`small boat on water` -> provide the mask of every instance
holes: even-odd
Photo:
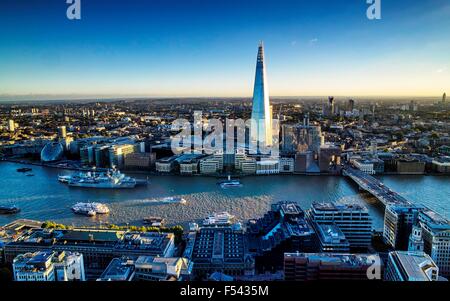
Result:
[[[143,219],[143,223],[149,225],[150,225],[153,227],[162,227],[165,223],[165,219],[161,217],[157,217],[151,216]]]
[[[236,179],[231,179],[231,176],[228,176],[228,179],[224,181],[218,182],[218,186],[219,184],[221,188],[227,188],[238,187],[242,187],[242,185],[240,181]]]
[[[166,197],[157,201],[160,201],[158,202],[171,204],[176,203],[183,204],[183,205],[187,203],[186,199],[185,199],[181,197]]]
[[[89,203],[85,203],[79,202],[72,207],[72,211],[76,214],[84,215],[89,216],[94,216],[98,214],[108,214],[110,211],[108,207],[105,204],[93,202]]]
[[[9,206],[3,205],[1,206],[0,207],[0,214],[15,214],[21,211],[22,210],[15,205]]]
[[[67,184],[72,179],[74,179],[78,176],[74,175],[58,175],[58,180],[59,182]]]
[[[31,168],[23,167],[25,168],[20,168],[16,169],[18,173],[19,172],[23,172],[21,173],[32,171],[32,168]]]

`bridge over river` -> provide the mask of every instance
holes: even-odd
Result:
[[[399,194],[383,184],[382,182],[372,176],[352,167],[347,167],[343,169],[343,175],[351,178],[354,182],[358,184],[361,189],[370,193],[374,196],[386,206],[389,205],[410,205],[411,203]]]

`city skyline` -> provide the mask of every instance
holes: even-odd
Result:
[[[355,97],[362,96],[424,97],[439,96],[450,89],[450,64],[448,60],[450,17],[450,4],[442,0],[419,1],[383,1],[381,20],[369,20],[366,16],[367,4],[363,1],[285,1],[281,4],[250,1],[243,3],[191,1],[187,4],[176,1],[153,1],[145,4],[135,0],[126,6],[117,1],[82,3],[82,20],[71,21],[66,18],[66,4],[52,1],[30,2],[3,1],[0,7],[0,32],[5,42],[0,47],[0,83],[0,101],[14,100],[140,97],[251,97],[254,48],[259,40],[265,41],[271,73],[271,96],[314,96],[329,95]]]

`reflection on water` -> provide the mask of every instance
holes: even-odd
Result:
[[[150,177],[150,184],[146,187],[140,187],[130,190],[105,190],[74,188],[57,182],[57,174],[67,174],[72,172],[33,166],[34,177],[28,177],[21,173],[16,172],[17,164],[0,162],[0,205],[16,203],[22,210],[19,214],[11,216],[0,215],[0,225],[17,218],[26,218],[42,220],[53,220],[66,224],[81,225],[107,223],[125,224],[123,223],[140,224],[145,216],[161,216],[171,224],[186,224],[191,221],[202,219],[212,212],[227,211],[241,219],[259,217],[269,209],[271,203],[283,200],[295,201],[304,209],[308,209],[313,201],[327,202],[340,200],[353,201],[368,206],[374,221],[374,227],[381,230],[383,223],[383,207],[369,194],[360,192],[352,182],[342,177],[310,176],[286,176],[250,177],[242,179],[243,188],[222,189],[216,184],[216,178],[168,176]],[[413,201],[419,201],[441,212],[448,213],[450,207],[448,199],[450,192],[449,177],[392,177],[382,177],[386,184]],[[70,209],[73,203],[93,201],[107,203],[111,210],[109,215],[90,218],[73,214]],[[154,200],[169,196],[182,197],[187,200],[187,204],[167,204]]]

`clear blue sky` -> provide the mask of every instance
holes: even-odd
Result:
[[[258,41],[264,39],[268,72],[269,89],[271,96],[312,95],[414,95],[418,96],[439,95],[450,90],[450,0],[382,0],[382,20],[371,21],[366,18],[367,0],[295,0],[291,1],[237,0],[146,0],[81,0],[81,20],[69,21],[66,17],[66,0],[0,0],[0,99],[11,99],[21,95],[27,98],[44,98],[50,95],[58,97],[125,96],[251,96]]]

